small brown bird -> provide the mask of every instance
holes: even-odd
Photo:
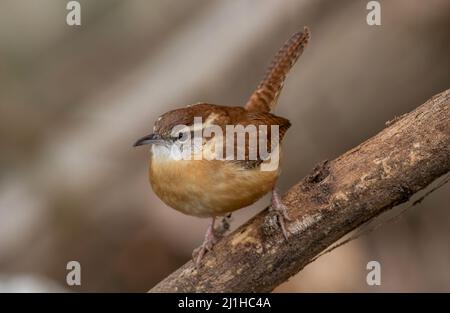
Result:
[[[275,152],[279,153],[279,145],[291,124],[288,120],[270,113],[275,106],[287,74],[303,51],[310,38],[309,29],[305,26],[303,32],[297,32],[283,45],[274,58],[265,76],[244,107],[224,106],[205,103],[200,103],[167,112],[157,119],[153,129],[153,133],[138,140],[133,146],[138,146],[148,144],[152,144],[149,174],[151,186],[160,199],[169,206],[183,213],[195,216],[212,218],[195,261],[198,266],[205,252],[211,250],[217,239],[217,235],[214,226],[216,217],[225,215],[253,203],[272,190],[272,209],[277,215],[281,229],[286,239],[288,235],[285,226],[285,221],[290,219],[275,186],[280,171],[278,166],[263,171],[264,163],[274,156]],[[255,147],[250,146],[250,132],[243,143],[236,139],[235,134],[227,138],[217,130],[227,133],[229,125],[234,126],[242,125],[246,130],[248,126],[255,126],[257,142]],[[217,159],[210,156],[222,148],[231,147],[244,152],[239,159],[233,149],[232,157],[223,158],[223,149]],[[205,131],[210,130],[216,126],[214,134],[205,135]],[[260,151],[262,147],[267,147],[268,155],[263,155]],[[198,132],[203,133],[199,141],[195,139]],[[266,131],[261,131],[261,125],[270,128]],[[278,134],[272,136],[274,129],[278,129]],[[271,140],[276,135],[276,141]],[[184,153],[184,157],[179,156]]]

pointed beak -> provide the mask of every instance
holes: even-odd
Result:
[[[159,134],[150,134],[148,135],[143,137],[136,141],[133,145],[134,147],[143,145],[152,144],[160,142],[164,141],[163,140]]]

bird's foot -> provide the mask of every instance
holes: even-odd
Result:
[[[208,227],[202,245],[194,250],[192,255],[196,268],[199,268],[201,261],[203,257],[207,252],[211,251],[213,247],[219,239],[223,237],[225,233],[229,230],[230,226],[231,218],[231,213],[227,214],[229,215],[224,216],[222,220],[220,225],[215,230],[214,226],[216,217],[213,217],[211,222]]]
[[[211,251],[214,245],[217,241],[218,239],[215,233],[214,226],[215,221],[215,217],[213,217],[212,220],[207,229],[205,235],[202,245],[194,250],[192,255],[194,263],[197,269],[198,269],[201,263],[201,261],[206,252]]]
[[[288,206],[284,205],[278,192],[275,188],[274,188],[272,192],[272,199],[271,212],[273,212],[276,216],[284,237],[287,241],[288,239],[288,232],[285,225],[285,221],[290,221],[293,219],[288,215],[287,210],[288,212]]]

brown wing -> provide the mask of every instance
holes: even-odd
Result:
[[[237,155],[232,162],[236,163],[245,168],[257,168],[282,141],[286,132],[291,125],[289,120],[270,113],[262,112],[248,112],[244,118],[236,123],[236,125],[241,125],[245,128],[254,126],[257,131],[256,135],[253,137],[256,141],[251,142],[250,135],[245,135],[245,146],[239,145],[236,134],[234,141],[234,150],[237,154],[241,150],[245,157],[238,160]],[[278,131],[278,136],[274,133],[274,138],[272,138],[272,131]]]
[[[279,95],[282,89],[286,76],[303,51],[310,38],[310,30],[305,25],[303,32],[297,32],[286,42],[278,52],[272,61],[267,71],[265,76],[244,107],[251,112],[269,112],[273,110],[276,104]]]

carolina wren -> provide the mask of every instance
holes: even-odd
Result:
[[[133,146],[152,144],[149,174],[151,186],[160,199],[169,206],[183,213],[200,217],[212,217],[211,222],[207,230],[204,241],[195,260],[198,266],[205,252],[211,250],[216,240],[214,225],[216,218],[252,204],[267,193],[272,190],[272,209],[277,215],[282,232],[287,240],[288,234],[285,227],[285,221],[290,219],[275,186],[280,171],[278,167],[268,170],[261,170],[265,160],[259,152],[252,159],[249,143],[245,140],[243,158],[209,158],[213,147],[227,147],[231,144],[237,146],[234,135],[219,142],[219,134],[201,137],[197,144],[188,143],[194,148],[188,150],[188,158],[180,158],[180,153],[185,152],[186,137],[190,138],[194,132],[207,130],[214,126],[226,132],[228,126],[258,126],[278,127],[277,144],[270,143],[266,146],[271,157],[276,149],[279,153],[279,145],[291,124],[288,120],[270,113],[275,106],[287,74],[303,51],[310,38],[309,29],[305,26],[303,32],[297,32],[283,45],[274,58],[264,78],[243,107],[225,106],[206,103],[200,103],[167,112],[157,119],[154,125],[153,133],[138,140]],[[263,132],[258,130],[257,137],[267,139],[271,136],[271,131]],[[184,125],[183,129],[173,131],[178,125]],[[201,121],[196,127],[196,119]],[[259,146],[267,144],[259,142]]]

